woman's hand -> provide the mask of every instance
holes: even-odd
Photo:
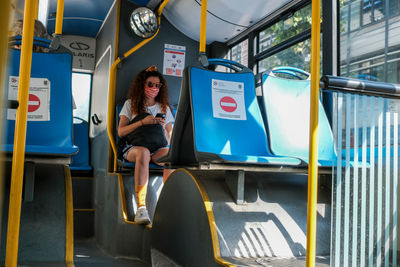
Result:
[[[142,123],[145,124],[161,124],[159,125],[164,126],[165,122],[165,118],[157,117],[151,116],[153,115],[150,115],[146,116],[143,120],[142,118]]]
[[[162,126],[164,126],[165,122],[165,118],[159,117],[155,117],[156,122]]]
[[[146,116],[143,120],[142,118],[142,123],[145,124],[153,124],[157,123],[155,118],[151,115]]]

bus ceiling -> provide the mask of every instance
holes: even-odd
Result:
[[[213,1],[208,1],[207,8],[207,44],[211,43],[215,41],[222,42],[226,42],[237,36],[247,32],[257,26],[274,17],[274,14],[281,13],[282,9],[287,9],[300,2],[299,0],[292,1],[288,0],[276,0],[272,1],[258,0],[251,1],[251,5],[246,5],[242,0],[215,0]],[[201,0],[194,0],[190,1],[184,0],[171,0],[164,10],[164,15],[168,20],[172,24],[183,33],[194,40],[199,40],[199,26],[200,18]]]
[[[242,0],[214,0],[208,2],[207,31],[207,44],[211,43],[215,41],[222,42],[228,42],[234,38],[242,36],[257,27],[276,17],[277,14],[292,7],[304,2],[304,0],[276,0],[272,1],[258,0],[253,0],[251,5],[243,4]],[[96,37],[109,11],[118,0],[69,0],[64,2],[64,11],[63,34],[68,35],[78,35],[90,37]],[[194,40],[199,40],[200,18],[201,0],[171,0],[165,8],[163,14],[168,21],[181,32]],[[55,30],[55,26],[57,6],[57,0],[39,0],[44,9],[49,10],[44,16],[39,9],[39,18],[46,26],[51,35]],[[154,10],[163,1],[159,0],[126,0],[140,6],[146,6]],[[23,13],[24,0],[18,0],[15,19],[22,19]]]

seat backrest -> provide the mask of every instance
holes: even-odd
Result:
[[[193,114],[193,126],[194,132],[195,148],[198,153],[209,153],[227,155],[260,156],[266,156],[270,155],[268,148],[266,133],[255,93],[255,82],[253,72],[233,73],[217,72],[196,67],[190,67],[189,72],[190,81],[189,86]]]
[[[32,66],[28,108],[28,116],[26,140],[26,153],[32,155],[52,155],[64,157],[68,157],[77,152],[78,148],[73,145],[72,134],[72,93],[71,88],[72,66],[72,55],[65,49],[61,48],[59,51],[46,53],[32,53]],[[9,57],[10,61],[10,66],[8,70],[8,90],[6,90],[6,99],[12,100],[16,99],[17,95],[20,55],[21,50],[11,49]],[[3,151],[9,152],[13,152],[13,145],[15,122],[15,116],[16,110],[8,109],[4,114],[3,121],[7,132],[1,147]]]
[[[160,160],[177,166],[196,165],[203,163],[232,164],[239,166],[255,164],[266,166],[300,166],[301,160],[294,158],[275,156],[270,152],[267,135],[261,113],[255,93],[255,80],[252,71],[246,67],[232,61],[221,59],[212,59],[207,62],[211,65],[222,65],[232,69],[236,72],[216,72],[202,66],[196,65],[185,68],[184,72],[174,128],[171,139],[171,145],[168,155]]]
[[[309,149],[309,133],[310,111],[310,80],[289,79],[277,77],[272,73],[262,75],[262,84],[263,100],[267,121],[267,127],[269,135],[270,151],[276,155],[284,156],[297,157],[308,163]],[[332,131],[324,109],[320,101],[319,104],[319,144],[318,155],[319,163],[324,166],[331,165],[334,154],[334,148]]]
[[[197,162],[196,156],[194,151],[193,134],[193,129],[192,114],[190,102],[189,87],[189,69],[187,66],[184,70],[183,75],[178,106],[176,112],[175,122],[170,142],[170,148],[167,156],[163,158],[163,161],[178,165],[183,165],[192,164]]]

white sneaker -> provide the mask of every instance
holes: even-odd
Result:
[[[134,222],[137,224],[146,224],[144,225],[150,224],[150,218],[149,218],[147,210],[145,206],[142,206],[138,208],[137,211],[135,215]]]

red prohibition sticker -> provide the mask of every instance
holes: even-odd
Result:
[[[226,96],[222,98],[221,98],[219,103],[220,103],[221,108],[226,112],[234,112],[237,108],[237,104],[235,100],[232,97]]]
[[[33,94],[29,94],[28,108],[28,112],[33,112],[37,110],[40,106],[40,100],[37,96]]]

